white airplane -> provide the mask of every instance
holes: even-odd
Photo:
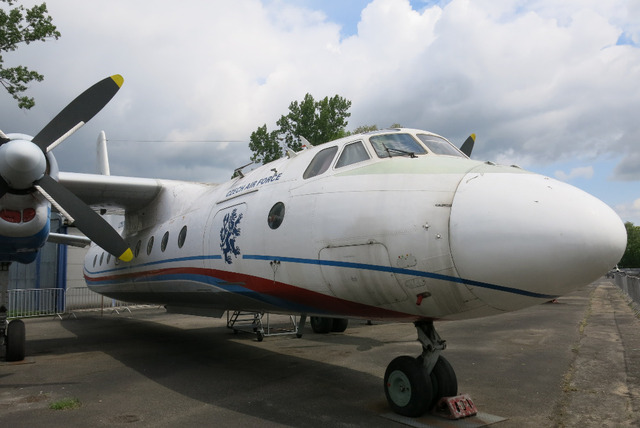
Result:
[[[415,323],[423,351],[417,358],[401,356],[390,362],[384,376],[384,389],[390,407],[399,414],[416,417],[429,409],[440,397],[457,395],[456,373],[442,354],[445,344],[434,329],[434,321],[467,319],[503,313],[546,302],[599,278],[620,260],[626,245],[626,231],[619,217],[603,202],[570,185],[519,168],[468,159],[474,139],[468,140],[463,152],[439,135],[415,129],[390,129],[355,135],[306,149],[245,173],[238,169],[234,179],[222,184],[215,184],[58,172],[51,148],[105,105],[122,84],[121,76],[111,76],[83,93],[34,138],[14,133],[4,137],[0,152],[0,251],[3,261],[29,262],[49,234],[48,223],[51,203],[94,242],[85,259],[85,280],[93,291],[125,301],[166,305],[167,311],[219,317],[228,309],[301,315],[299,332],[309,315],[314,331],[344,330],[348,318],[391,320]],[[125,209],[122,229],[117,233],[93,209]],[[6,333],[14,354],[24,353],[24,326],[18,325]]]

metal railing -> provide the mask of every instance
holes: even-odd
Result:
[[[45,288],[43,289],[13,289],[8,292],[9,297],[8,302],[8,318],[23,318],[50,315],[59,315],[64,313],[64,290],[59,288]]]
[[[55,288],[33,289],[14,289],[8,290],[8,318],[23,318],[43,316],[61,316],[66,313],[72,314],[81,310],[110,309],[116,311],[120,308],[128,310],[128,303],[105,297],[85,287],[74,287],[67,289]]]
[[[66,290],[66,299],[65,312],[71,312],[81,310],[95,309],[129,307],[128,303],[106,297],[92,291],[86,287],[73,287]]]
[[[633,306],[639,316],[640,314],[640,276],[631,275],[627,273],[623,272],[615,272],[615,283],[622,291],[626,293],[633,302]]]

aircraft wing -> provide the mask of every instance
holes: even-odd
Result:
[[[72,192],[88,205],[96,209],[104,209],[111,210],[115,209],[134,210],[139,209],[148,204],[159,194],[163,187],[160,181],[155,179],[87,174],[80,173],[60,172],[58,179],[59,183]]]

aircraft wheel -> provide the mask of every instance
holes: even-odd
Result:
[[[26,338],[24,321],[17,319],[12,321],[7,325],[6,338],[6,361],[20,361],[24,359],[25,355],[25,346]]]
[[[434,386],[434,402],[437,402],[440,398],[456,396],[458,392],[457,378],[452,366],[443,356],[439,356],[438,361],[437,361],[431,374],[431,380]]]
[[[333,319],[326,317],[311,317],[311,326],[314,333],[321,334],[326,334],[332,331],[333,323]]]
[[[257,340],[258,342],[262,342],[264,338],[264,334],[262,332],[258,332],[256,333],[257,335]]]
[[[349,320],[345,318],[334,318],[332,324],[331,332],[337,332],[341,333],[345,331],[347,329]]]
[[[433,400],[433,392],[430,377],[426,375],[422,365],[417,359],[407,356],[400,356],[391,361],[386,370],[384,378],[384,384],[385,394],[388,402],[393,411],[401,415],[411,417],[417,417],[425,413],[429,408]]]

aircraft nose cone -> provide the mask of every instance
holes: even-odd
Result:
[[[451,207],[450,230],[451,252],[457,271],[477,297],[498,309],[511,310],[531,305],[531,298],[543,300],[569,292],[580,286],[588,284],[602,276],[620,260],[626,248],[626,229],[615,212],[600,200],[572,186],[547,177],[528,173],[476,173],[470,172],[460,183]]]

